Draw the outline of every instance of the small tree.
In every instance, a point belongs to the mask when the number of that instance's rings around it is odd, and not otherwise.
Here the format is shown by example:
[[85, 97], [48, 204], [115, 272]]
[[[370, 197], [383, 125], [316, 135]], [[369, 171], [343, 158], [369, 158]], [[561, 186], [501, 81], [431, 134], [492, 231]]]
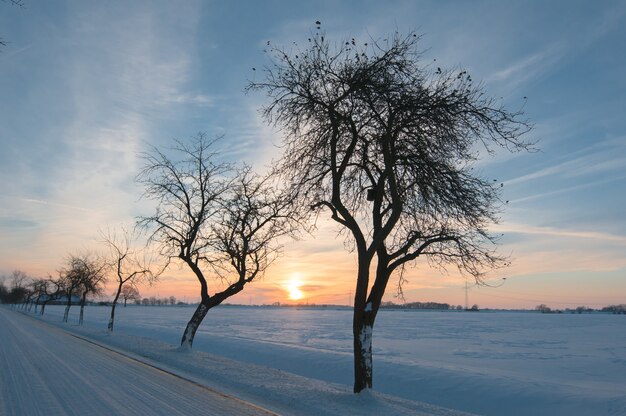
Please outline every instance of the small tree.
[[124, 304], [125, 308], [128, 300], [141, 301], [141, 297], [139, 292], [137, 288], [131, 285], [124, 285], [121, 290], [121, 296], [123, 300]]
[[48, 303], [54, 300], [58, 299], [61, 294], [62, 290], [60, 280], [56, 280], [49, 276], [41, 282], [39, 287], [41, 291], [39, 297], [39, 302], [41, 306], [40, 315], [43, 316], [45, 312], [45, 308]]
[[[135, 285], [142, 281], [150, 283], [154, 282], [158, 277], [158, 273], [155, 274], [151, 269], [149, 259], [138, 250], [133, 247], [133, 241], [137, 239], [124, 228], [119, 235], [111, 232], [102, 235], [102, 240], [109, 250], [109, 254], [108, 259], [115, 275], [117, 283], [117, 289], [111, 306], [111, 310], [108, 325], [109, 332], [113, 332], [116, 306], [124, 287], [134, 288]], [[126, 306], [127, 297], [124, 297], [124, 306]], [[134, 294], [127, 292], [129, 296]]]
[[87, 296], [91, 294], [100, 294], [107, 276], [105, 275], [107, 263], [90, 254], [83, 254], [81, 255], [70, 255], [67, 261], [67, 267], [61, 271], [60, 286], [67, 297], [67, 301], [63, 319], [67, 323], [70, 308], [73, 300], [73, 296], [80, 295], [80, 302], [79, 325], [83, 325], [84, 309]]
[[[242, 168], [233, 180], [226, 177], [234, 171], [231, 166], [218, 162], [218, 155], [214, 148], [215, 140], [207, 140], [206, 135], [200, 134], [189, 144], [178, 141], [172, 151], [181, 157], [175, 161], [156, 148], [144, 155], [145, 165], [137, 180], [145, 186], [145, 196], [157, 202], [157, 210], [153, 216], [141, 218], [141, 224], [151, 230], [151, 241], [159, 245], [162, 254], [170, 259], [179, 259], [193, 272], [200, 284], [200, 303], [188, 323], [181, 339], [181, 347], [191, 348], [196, 331], [209, 310], [239, 292], [265, 270], [277, 248], [274, 244], [275, 239], [289, 231], [289, 216], [285, 213], [292, 205], [290, 199], [272, 188], [269, 179], [262, 179], [253, 174], [249, 167]], [[209, 291], [207, 270], [212, 270], [223, 280], [224, 290]]]
[[465, 71], [430, 68], [419, 63], [418, 36], [412, 33], [405, 37], [396, 34], [388, 40], [360, 44], [353, 39], [334, 45], [319, 32], [310, 37], [306, 49], [270, 48], [272, 62], [263, 81], [250, 83], [248, 89], [265, 91], [271, 102], [262, 110], [266, 119], [284, 130], [284, 155], [276, 168], [299, 196], [304, 209], [326, 210], [347, 234], [358, 258], [353, 314], [354, 392], [372, 387], [372, 338], [374, 322], [391, 275], [396, 273], [402, 286], [404, 269], [423, 256], [436, 266], [454, 265], [480, 282], [486, 270], [505, 265], [507, 260], [496, 255], [490, 245], [497, 240], [487, 232], [487, 226], [495, 222], [500, 204], [498, 184], [480, 177], [471, 165], [477, 158], [478, 145], [484, 145], [490, 152], [493, 145], [515, 150], [529, 148], [518, 138], [531, 127], [519, 118], [521, 113], [509, 112], [484, 94], [480, 85], [476, 86]]
[[24, 308], [32, 295], [32, 291], [29, 286], [31, 285], [31, 279], [28, 274], [20, 270], [14, 270], [8, 279], [10, 283], [7, 295], [7, 303], [19, 305], [20, 303]]
[[551, 308], [544, 304], [541, 304], [537, 306], [534, 309], [542, 313], [550, 313], [552, 312]]
[[8, 298], [9, 292], [5, 286], [3, 281], [0, 281], [0, 303], [4, 303], [7, 302]]
[[73, 256], [69, 256], [66, 262], [66, 267], [60, 270], [58, 282], [61, 290], [66, 299], [66, 305], [63, 317], [63, 322], [68, 322], [69, 311], [72, 305], [73, 299], [79, 289], [81, 283], [79, 271], [80, 262], [78, 257]]

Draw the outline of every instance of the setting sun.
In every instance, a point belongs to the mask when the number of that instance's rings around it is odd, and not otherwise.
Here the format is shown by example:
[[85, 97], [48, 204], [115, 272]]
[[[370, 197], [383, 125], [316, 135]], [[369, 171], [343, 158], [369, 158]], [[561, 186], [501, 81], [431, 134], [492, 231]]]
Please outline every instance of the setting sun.
[[303, 298], [303, 293], [299, 288], [302, 284], [301, 279], [300, 281], [299, 275], [295, 275], [290, 278], [290, 279], [287, 285], [287, 288], [289, 292], [289, 299], [294, 300], [299, 300]]

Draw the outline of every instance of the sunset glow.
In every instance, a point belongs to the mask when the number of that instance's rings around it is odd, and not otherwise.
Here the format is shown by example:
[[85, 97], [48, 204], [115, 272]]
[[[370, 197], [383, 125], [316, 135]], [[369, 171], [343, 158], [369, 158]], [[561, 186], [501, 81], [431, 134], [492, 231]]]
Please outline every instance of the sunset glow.
[[[145, 190], [135, 181], [143, 161], [138, 156], [152, 147], [169, 148], [174, 138], [186, 141], [199, 132], [222, 137], [223, 162], [249, 164], [260, 174], [282, 155], [285, 130], [266, 124], [258, 111], [270, 102], [260, 93], [242, 93], [248, 81], [261, 82], [267, 62], [266, 47], [306, 48], [318, 20], [328, 39], [384, 42], [392, 33], [417, 29], [425, 53], [419, 57], [427, 72], [448, 68], [466, 68], [476, 82], [485, 83], [487, 93], [510, 110], [521, 109], [535, 128], [526, 139], [538, 142], [538, 152], [477, 154], [476, 173], [497, 185], [504, 203], [499, 223], [488, 229], [498, 239], [497, 254], [510, 258], [512, 266], [490, 271], [484, 277], [492, 286], [465, 288], [466, 279], [453, 266], [444, 272], [422, 256], [403, 271], [402, 297], [398, 296], [399, 275], [390, 277], [383, 302], [430, 301], [464, 305], [466, 300], [483, 308], [534, 308], [542, 303], [555, 308], [597, 307], [624, 303], [626, 294], [626, 119], [623, 115], [626, 87], [623, 78], [626, 4], [622, 2], [551, 2], [533, 8], [522, 2], [410, 2], [305, 2], [289, 8], [263, 2], [226, 3], [216, 9], [207, 2], [149, 2], [115, 3], [70, 1], [65, 7], [25, 0], [26, 7], [14, 7], [13, 1], [0, 1], [0, 89], [5, 103], [0, 131], [0, 282], [10, 288], [12, 271], [21, 270], [33, 278], [57, 277], [69, 254], [104, 252], [98, 230], [134, 227], [137, 218], [155, 213], [155, 201], [140, 197]], [[354, 241], [326, 208], [318, 210], [313, 233], [303, 232], [297, 242], [284, 237], [281, 254], [267, 271], [226, 302], [236, 304], [306, 303], [350, 306], [354, 301], [358, 261]], [[200, 302], [200, 283], [184, 263], [172, 263], [153, 285], [138, 284], [141, 298], [173, 296], [184, 303]], [[211, 293], [229, 285], [209, 265], [203, 265]], [[113, 275], [100, 298], [112, 301], [116, 283]]]
[[287, 287], [289, 294], [289, 300], [299, 300], [303, 298], [304, 294], [299, 288], [303, 285], [298, 274], [292, 275], [288, 282]]

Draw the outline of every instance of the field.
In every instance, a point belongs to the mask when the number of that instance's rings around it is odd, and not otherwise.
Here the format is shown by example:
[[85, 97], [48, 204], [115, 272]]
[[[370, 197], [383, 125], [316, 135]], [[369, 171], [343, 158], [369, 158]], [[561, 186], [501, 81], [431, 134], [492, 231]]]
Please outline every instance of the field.
[[[594, 314], [544, 314], [525, 312], [450, 312], [383, 310], [379, 314], [374, 333], [374, 391], [447, 408], [485, 415], [622, 415], [626, 413], [626, 317], [622, 315]], [[352, 381], [351, 311], [344, 309], [311, 309], [223, 306], [210, 311], [196, 335], [193, 349], [241, 362], [268, 367], [312, 379], [350, 386]], [[188, 307], [149, 307], [141, 306], [117, 307], [115, 335], [108, 337], [105, 331], [109, 308], [92, 306], [86, 309], [84, 334], [127, 347], [131, 338], [136, 340], [133, 349], [140, 354], [154, 340], [175, 346], [193, 309]], [[61, 319], [63, 307], [47, 306], [45, 320], [56, 323]], [[73, 306], [68, 329], [76, 331], [78, 308]]]

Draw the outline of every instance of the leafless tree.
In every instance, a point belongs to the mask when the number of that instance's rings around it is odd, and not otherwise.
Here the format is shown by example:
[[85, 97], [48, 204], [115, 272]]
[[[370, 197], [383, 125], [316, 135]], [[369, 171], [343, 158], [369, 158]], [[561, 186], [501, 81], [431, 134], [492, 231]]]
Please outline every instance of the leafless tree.
[[319, 31], [311, 36], [306, 48], [270, 49], [271, 64], [267, 67], [263, 81], [250, 83], [248, 90], [264, 90], [271, 101], [263, 110], [266, 120], [284, 130], [284, 155], [277, 168], [284, 178], [300, 194], [303, 205], [315, 212], [325, 208], [346, 234], [358, 258], [353, 320], [355, 393], [372, 387], [372, 332], [376, 316], [391, 275], [396, 273], [402, 286], [404, 268], [424, 256], [435, 266], [454, 265], [480, 282], [486, 270], [505, 265], [508, 261], [495, 253], [491, 245], [497, 241], [487, 230], [487, 226], [495, 222], [500, 208], [499, 185], [478, 175], [471, 165], [478, 158], [480, 145], [491, 152], [495, 146], [515, 151], [529, 148], [519, 137], [531, 128], [518, 112], [510, 112], [485, 95], [482, 86], [474, 84], [466, 71], [436, 69], [420, 64], [417, 35], [402, 36], [397, 33], [388, 39], [360, 44], [353, 39], [333, 45]]
[[46, 305], [50, 302], [57, 299], [61, 296], [62, 288], [61, 290], [60, 280], [51, 278], [53, 277], [49, 275], [46, 279], [40, 279], [40, 280], [37, 286], [39, 294], [38, 295], [38, 302], [41, 307], [40, 311], [40, 315], [44, 316]]
[[[113, 332], [116, 305], [124, 287], [134, 288], [136, 284], [142, 282], [153, 283], [158, 277], [158, 272], [155, 273], [151, 268], [151, 262], [145, 251], [140, 250], [136, 248], [136, 236], [132, 235], [123, 227], [119, 233], [112, 232], [102, 233], [102, 240], [109, 250], [108, 258], [117, 282], [117, 289], [112, 303], [108, 327], [109, 332]], [[126, 305], [127, 296], [124, 299], [124, 307]], [[128, 291], [126, 294], [131, 295]]]
[[76, 268], [79, 264], [78, 259], [71, 255], [66, 261], [66, 266], [59, 271], [59, 279], [57, 280], [63, 294], [66, 299], [66, 305], [63, 317], [63, 323], [68, 321], [69, 312], [72, 305], [73, 298], [79, 289], [81, 283], [80, 276]]
[[69, 255], [65, 268], [60, 273], [61, 275], [60, 284], [67, 298], [66, 308], [64, 314], [63, 321], [67, 323], [70, 308], [72, 304], [73, 296], [80, 295], [80, 302], [79, 325], [83, 324], [84, 308], [88, 294], [100, 294], [106, 279], [106, 273], [107, 263], [101, 259], [91, 254], [81, 254], [79, 255]]
[[32, 279], [28, 274], [20, 270], [14, 270], [9, 277], [3, 277], [3, 279], [9, 281], [9, 289], [7, 290], [6, 299], [7, 303], [15, 305], [21, 305], [23, 309], [27, 304], [29, 299], [32, 294], [32, 291], [30, 287]]
[[139, 292], [137, 288], [131, 284], [127, 284], [122, 287], [121, 294], [124, 303], [124, 307], [126, 307], [128, 299], [129, 300], [133, 300], [138, 301], [142, 300]]
[[[216, 140], [209, 140], [201, 133], [189, 144], [178, 141], [173, 151], [182, 157], [178, 160], [173, 160], [157, 148], [144, 155], [145, 167], [137, 179], [146, 187], [145, 196], [157, 202], [157, 210], [153, 216], [143, 218], [140, 224], [152, 229], [151, 240], [159, 245], [163, 254], [171, 259], [177, 258], [190, 268], [200, 283], [200, 303], [187, 325], [181, 340], [181, 346], [191, 348], [196, 331], [210, 309], [243, 290], [245, 285], [261, 275], [276, 253], [275, 239], [284, 234], [288, 228], [284, 209], [290, 207], [285, 196], [272, 188], [269, 182], [254, 175], [249, 168], [243, 167], [234, 178], [227, 178], [234, 171], [231, 166], [218, 162], [218, 155], [214, 149]], [[219, 277], [222, 281], [223, 290], [215, 290], [210, 295], [208, 281], [209, 277]]]
[[4, 303], [8, 301], [9, 297], [9, 290], [5, 287], [4, 282], [3, 280], [0, 280], [0, 303]]

